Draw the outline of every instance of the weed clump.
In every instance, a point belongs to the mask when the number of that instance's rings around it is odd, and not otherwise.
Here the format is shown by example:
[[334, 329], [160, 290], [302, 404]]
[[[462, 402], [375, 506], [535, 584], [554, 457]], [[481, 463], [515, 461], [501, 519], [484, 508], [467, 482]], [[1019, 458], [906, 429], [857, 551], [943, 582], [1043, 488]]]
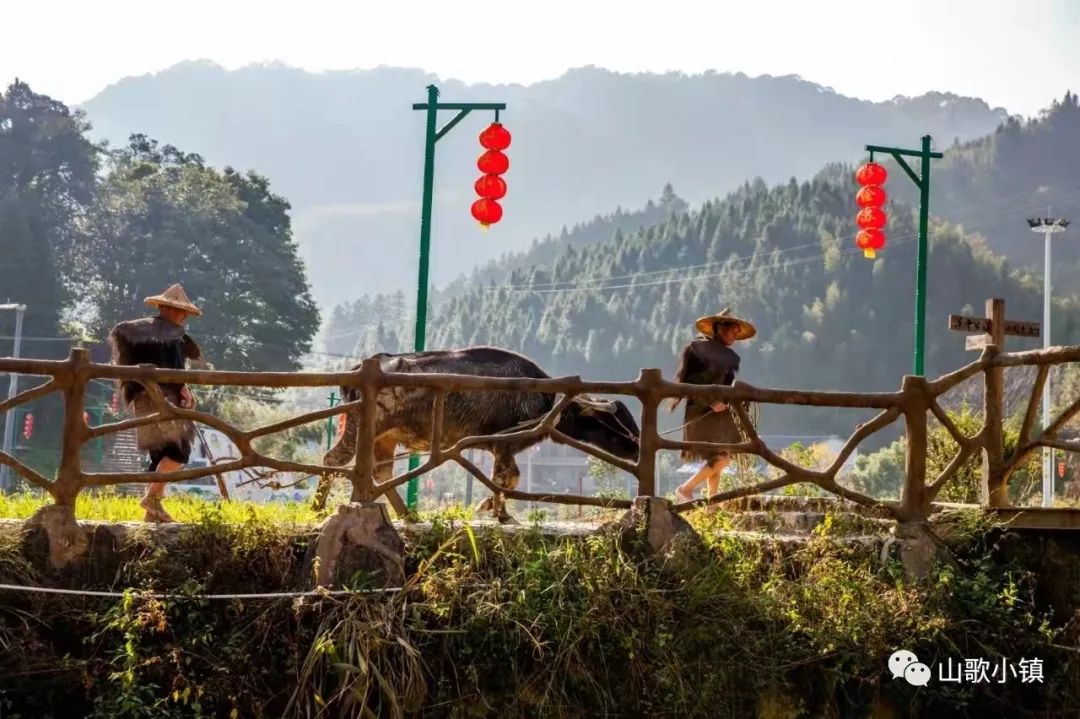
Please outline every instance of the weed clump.
[[[798, 545], [731, 534], [727, 515], [695, 520], [704, 540], [667, 565], [626, 553], [615, 535], [551, 536], [535, 526], [515, 533], [469, 526], [458, 516], [435, 517], [429, 531], [409, 537], [406, 562], [410, 579], [399, 592], [250, 600], [206, 600], [198, 594], [287, 591], [309, 586], [299, 571], [310, 536], [253, 514], [236, 523], [210, 511], [170, 547], [156, 547], [146, 538], [134, 538], [112, 587], [135, 587], [119, 599], [10, 594], [0, 605], [0, 695], [5, 717], [529, 716], [534, 717], [637, 716], [868, 716], [884, 702], [900, 715], [1025, 715], [1040, 708], [1067, 716], [1080, 712], [1076, 627], [1038, 608], [1034, 573], [1002, 559], [977, 518], [959, 524], [968, 533], [952, 561], [938, 566], [928, 581], [914, 582], [872, 548], [840, 541], [840, 524], [827, 522]], [[888, 655], [902, 647], [929, 663], [960, 658], [1040, 657], [1046, 670], [1043, 683], [932, 684], [919, 689], [891, 679]], [[0, 543], [0, 583], [36, 584], [45, 581], [8, 546]], [[153, 598], [150, 590], [188, 593], [189, 597]]]

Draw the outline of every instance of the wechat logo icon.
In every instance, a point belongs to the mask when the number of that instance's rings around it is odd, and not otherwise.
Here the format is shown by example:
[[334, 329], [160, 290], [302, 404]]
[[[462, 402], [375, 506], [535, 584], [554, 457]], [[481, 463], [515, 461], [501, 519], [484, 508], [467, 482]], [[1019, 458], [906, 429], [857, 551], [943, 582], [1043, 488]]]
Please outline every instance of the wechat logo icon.
[[888, 667], [894, 679], [902, 678], [913, 686], [925, 686], [929, 684], [931, 673], [929, 666], [920, 662], [913, 652], [905, 650], [900, 650], [893, 653], [888, 660]]

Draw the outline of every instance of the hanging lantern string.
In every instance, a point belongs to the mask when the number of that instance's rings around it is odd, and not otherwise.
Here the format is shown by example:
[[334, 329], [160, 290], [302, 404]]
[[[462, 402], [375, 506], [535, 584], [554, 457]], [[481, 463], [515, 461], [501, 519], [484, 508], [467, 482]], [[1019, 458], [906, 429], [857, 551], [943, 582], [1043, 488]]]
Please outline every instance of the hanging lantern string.
[[494, 120], [497, 124], [499, 121], [500, 112], [497, 108], [494, 112]]

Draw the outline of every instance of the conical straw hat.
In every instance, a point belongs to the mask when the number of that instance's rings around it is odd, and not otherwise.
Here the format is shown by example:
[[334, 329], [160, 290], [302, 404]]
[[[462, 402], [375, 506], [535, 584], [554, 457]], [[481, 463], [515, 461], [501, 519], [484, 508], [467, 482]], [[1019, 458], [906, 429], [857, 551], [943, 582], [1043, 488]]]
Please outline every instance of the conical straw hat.
[[739, 326], [739, 331], [736, 337], [737, 340], [746, 340], [756, 335], [756, 328], [749, 322], [737, 317], [731, 313], [729, 307], [714, 315], [699, 318], [695, 323], [696, 328], [703, 334], [712, 338], [714, 323], [719, 322], [726, 324], [733, 324]]
[[161, 294], [145, 298], [145, 304], [156, 307], [170, 307], [181, 310], [193, 315], [202, 315], [202, 311], [197, 306], [193, 304], [180, 284], [174, 284]]

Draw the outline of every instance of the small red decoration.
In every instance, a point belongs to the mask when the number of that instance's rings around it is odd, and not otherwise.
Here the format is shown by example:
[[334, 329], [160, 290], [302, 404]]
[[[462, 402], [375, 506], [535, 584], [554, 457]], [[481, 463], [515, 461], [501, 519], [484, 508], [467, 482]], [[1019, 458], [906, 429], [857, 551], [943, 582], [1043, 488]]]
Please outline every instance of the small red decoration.
[[347, 416], [343, 414], [338, 416], [337, 423], [337, 438], [340, 439], [344, 435], [346, 427]]
[[114, 414], [119, 414], [120, 397], [119, 392], [114, 392], [111, 402], [111, 409]]
[[27, 414], [24, 420], [23, 435], [24, 439], [29, 440], [33, 434], [34, 418], [32, 413], [27, 413]]
[[493, 122], [490, 126], [480, 133], [479, 137], [480, 145], [486, 149], [499, 151], [504, 150], [510, 146], [511, 142], [511, 136], [509, 132], [501, 123]]
[[494, 200], [498, 200], [505, 196], [507, 189], [506, 182], [499, 175], [487, 174], [479, 178], [475, 184], [475, 189], [479, 197]]
[[861, 166], [856, 172], [856, 181], [863, 186], [880, 185], [884, 184], [887, 178], [887, 172], [883, 166], [874, 162], [870, 161]]
[[856, 195], [856, 203], [861, 209], [856, 217], [856, 223], [860, 230], [856, 237], [856, 246], [863, 250], [864, 257], [871, 259], [875, 258], [877, 252], [885, 247], [885, 235], [882, 229], [887, 224], [887, 217], [881, 208], [887, 198], [885, 191], [879, 186], [887, 180], [887, 173], [885, 168], [871, 160], [860, 167], [855, 174], [855, 179], [862, 187]]
[[497, 120], [498, 114], [495, 121], [479, 134], [480, 145], [487, 150], [478, 158], [477, 167], [483, 174], [476, 182], [474, 187], [480, 199], [474, 202], [471, 208], [472, 214], [484, 230], [502, 218], [503, 210], [497, 201], [507, 194], [507, 184], [500, 176], [509, 170], [509, 159], [502, 151], [509, 147], [512, 135]]
[[887, 219], [885, 213], [876, 207], [868, 207], [861, 210], [856, 217], [856, 224], [862, 229], [880, 229], [885, 226]]
[[478, 159], [477, 166], [480, 171], [485, 174], [500, 175], [506, 173], [509, 168], [509, 159], [505, 154], [498, 150], [488, 150]]
[[871, 259], [875, 258], [877, 251], [882, 249], [885, 245], [885, 234], [879, 229], [870, 228], [860, 230], [856, 238], [856, 245], [863, 250], [864, 257]]
[[1057, 465], [1058, 475], [1060, 478], [1064, 478], [1065, 474], [1066, 464], [1064, 461], [1059, 461]]
[[473, 216], [484, 228], [497, 222], [501, 219], [503, 212], [502, 208], [497, 201], [485, 198], [481, 198], [473, 203], [471, 210]]
[[885, 192], [881, 187], [874, 185], [868, 185], [860, 189], [856, 196], [856, 203], [860, 208], [875, 207], [879, 208], [884, 205], [887, 200], [887, 196]]

